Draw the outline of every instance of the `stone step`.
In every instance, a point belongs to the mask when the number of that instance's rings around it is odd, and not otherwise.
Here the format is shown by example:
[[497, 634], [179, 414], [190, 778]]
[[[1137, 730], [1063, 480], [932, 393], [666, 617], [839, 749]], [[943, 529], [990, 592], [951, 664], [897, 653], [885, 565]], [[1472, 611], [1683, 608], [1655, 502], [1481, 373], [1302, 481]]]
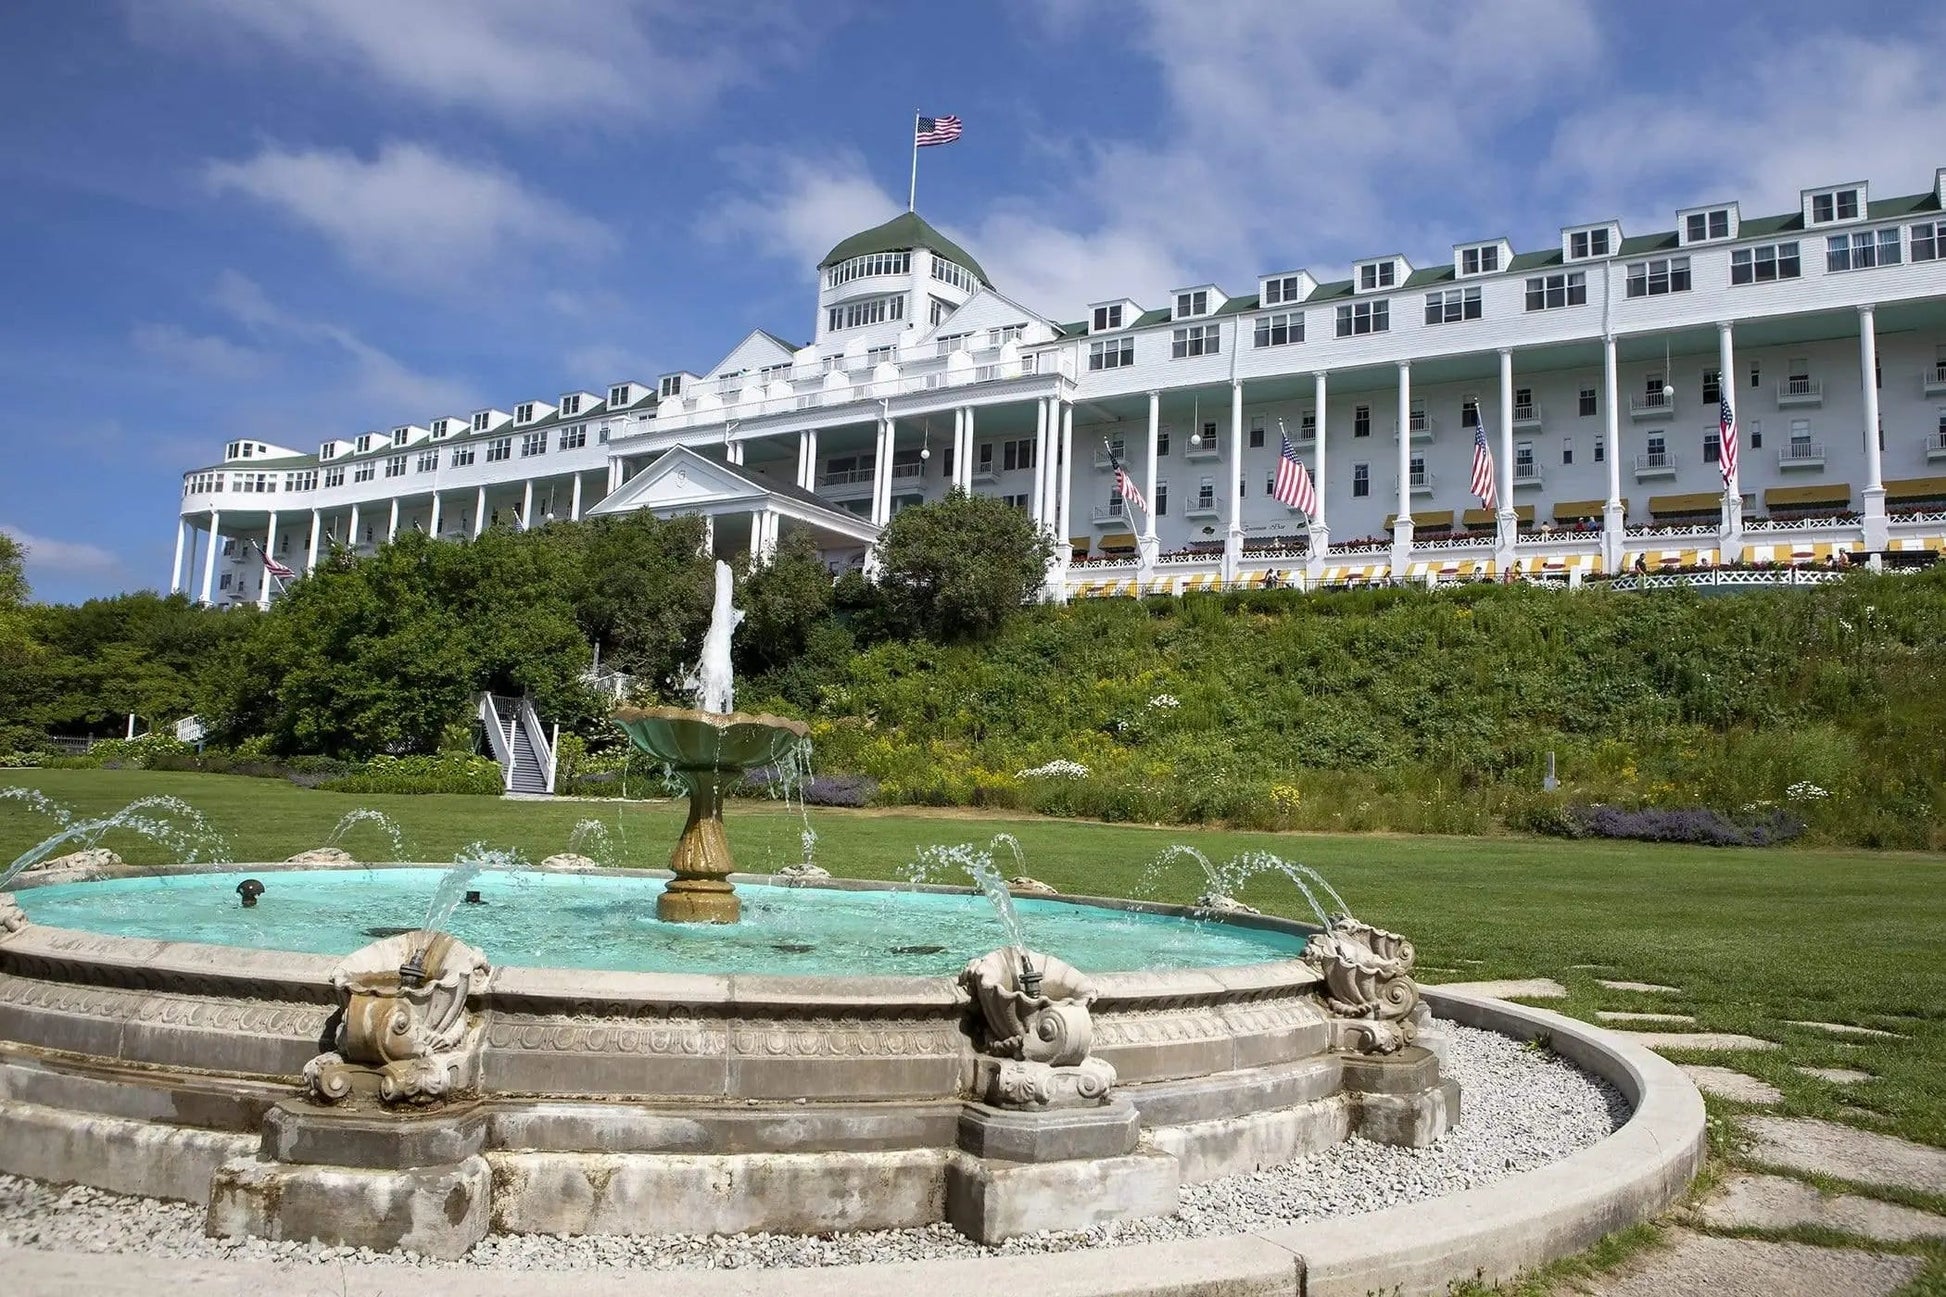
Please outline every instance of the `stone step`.
[[1923, 1238], [1946, 1237], [1946, 1217], [1850, 1194], [1825, 1194], [1809, 1184], [1779, 1176], [1738, 1173], [1731, 1176], [1701, 1209], [1701, 1218], [1710, 1228], [1783, 1230], [1801, 1227], [1827, 1228], [1887, 1242], [1901, 1242]]
[[1680, 994], [1681, 988], [1662, 984], [1625, 980], [1596, 979], [1599, 986], [1609, 989], [1647, 993]]
[[1697, 1020], [1692, 1015], [1680, 1014], [1615, 1011], [1604, 1011], [1596, 1011], [1595, 1017], [1602, 1022], [1693, 1025]]
[[1615, 1035], [1654, 1050], [1677, 1050], [1684, 1049], [1714, 1051], [1747, 1050], [1774, 1050], [1779, 1048], [1777, 1042], [1735, 1033], [1719, 1032], [1641, 1032], [1615, 1031]]
[[1495, 999], [1532, 998], [1565, 998], [1569, 993], [1561, 983], [1549, 978], [1527, 978], [1453, 982], [1438, 984], [1437, 989], [1455, 991]]
[[1781, 1102], [1783, 1093], [1769, 1083], [1736, 1070], [1706, 1065], [1682, 1065], [1680, 1069], [1692, 1079], [1703, 1092], [1740, 1102], [1769, 1105]]
[[1822, 1120], [1763, 1116], [1743, 1117], [1739, 1122], [1750, 1138], [1748, 1154], [1752, 1160], [1782, 1168], [1868, 1184], [1887, 1185], [1938, 1194], [1946, 1193], [1946, 1150]]
[[1673, 1297], [1678, 1294], [1705, 1294], [1716, 1297], [1884, 1297], [1912, 1281], [1926, 1266], [1925, 1257], [1879, 1254], [1860, 1250], [1822, 1248], [1805, 1244], [1722, 1238], [1676, 1230], [1669, 1245], [1628, 1264], [1621, 1272], [1592, 1280], [1585, 1291], [1596, 1297]]

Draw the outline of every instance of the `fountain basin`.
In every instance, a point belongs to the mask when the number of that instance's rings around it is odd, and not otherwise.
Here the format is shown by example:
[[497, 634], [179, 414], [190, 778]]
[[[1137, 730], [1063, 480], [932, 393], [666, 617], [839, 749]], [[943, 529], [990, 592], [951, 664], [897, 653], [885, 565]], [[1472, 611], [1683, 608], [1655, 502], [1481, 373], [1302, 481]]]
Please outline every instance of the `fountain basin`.
[[808, 727], [801, 722], [764, 714], [732, 713], [720, 715], [673, 707], [633, 708], [617, 708], [611, 717], [636, 747], [679, 770], [722, 769], [739, 771], [780, 761], [810, 733]]

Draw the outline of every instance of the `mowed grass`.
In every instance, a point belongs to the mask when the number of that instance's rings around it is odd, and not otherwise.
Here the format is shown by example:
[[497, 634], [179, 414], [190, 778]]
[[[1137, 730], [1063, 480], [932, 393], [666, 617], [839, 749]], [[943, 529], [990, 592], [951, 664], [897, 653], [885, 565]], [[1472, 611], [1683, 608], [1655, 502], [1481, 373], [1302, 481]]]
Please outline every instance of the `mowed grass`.
[[[811, 810], [818, 862], [838, 875], [893, 878], [927, 845], [985, 841], [1002, 831], [1019, 838], [1029, 873], [1067, 892], [1134, 895], [1151, 863], [1172, 843], [1189, 843], [1218, 861], [1248, 850], [1269, 851], [1323, 870], [1362, 917], [1414, 939], [1425, 982], [1540, 975], [1565, 983], [1571, 998], [1545, 1004], [1588, 1019], [1600, 1008], [1693, 1014], [1699, 1030], [1734, 1031], [1781, 1042], [1781, 1050], [1674, 1057], [1735, 1067], [1778, 1085], [1788, 1114], [1824, 1117], [1946, 1146], [1946, 856], [1790, 849], [1734, 850], [1541, 839], [1242, 833], [944, 813]], [[0, 771], [0, 784], [27, 784], [86, 815], [114, 811], [136, 797], [167, 792], [188, 800], [227, 838], [235, 860], [272, 862], [321, 843], [349, 809], [379, 809], [403, 825], [413, 859], [441, 862], [475, 840], [519, 850], [532, 861], [565, 849], [576, 822], [597, 819], [620, 844], [621, 864], [661, 866], [684, 818], [679, 803], [517, 802], [468, 796], [346, 796], [253, 778], [135, 771]], [[726, 817], [740, 867], [758, 873], [801, 860], [801, 819], [778, 803], [734, 802]], [[51, 823], [16, 803], [0, 801], [0, 861], [10, 860], [53, 831]], [[1282, 880], [1259, 878], [1242, 898], [1268, 911], [1307, 918], [1307, 907]], [[1202, 883], [1192, 864], [1176, 864], [1157, 879], [1156, 899], [1191, 901]], [[1796, 1065], [1844, 1066], [1873, 1073], [1873, 1081], [1843, 1087], [1800, 1075]], [[1898, 1039], [1846, 1040], [1790, 1020], [1850, 1023], [1898, 1033]], [[119, 833], [103, 840], [132, 863], [166, 863], [165, 854], [138, 837]], [[1600, 987], [1600, 977], [1668, 984], [1677, 994], [1629, 993]], [[382, 860], [390, 850], [367, 828], [347, 840], [356, 854]]]

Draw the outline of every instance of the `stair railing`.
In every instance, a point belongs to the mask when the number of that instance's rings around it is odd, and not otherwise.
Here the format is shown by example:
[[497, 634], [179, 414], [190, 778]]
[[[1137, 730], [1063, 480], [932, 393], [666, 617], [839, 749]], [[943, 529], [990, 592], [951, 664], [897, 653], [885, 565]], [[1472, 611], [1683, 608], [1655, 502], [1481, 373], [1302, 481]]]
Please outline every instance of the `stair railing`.
[[554, 726], [552, 736], [547, 732], [529, 697], [524, 696], [520, 699], [517, 714], [518, 722], [525, 731], [536, 758], [544, 773], [546, 794], [552, 795], [555, 791], [556, 777], [556, 751], [558, 743], [558, 725]]
[[483, 692], [479, 697], [478, 714], [486, 731], [493, 754], [503, 773], [503, 791], [511, 791], [515, 763], [505, 724], [500, 718], [492, 694]]

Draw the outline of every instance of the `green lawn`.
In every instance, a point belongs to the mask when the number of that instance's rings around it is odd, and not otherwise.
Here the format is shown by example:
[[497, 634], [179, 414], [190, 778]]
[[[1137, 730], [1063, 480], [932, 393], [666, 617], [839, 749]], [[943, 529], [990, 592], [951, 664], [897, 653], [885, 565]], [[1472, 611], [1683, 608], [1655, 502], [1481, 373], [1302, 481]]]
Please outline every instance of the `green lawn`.
[[[1187, 841], [1219, 860], [1244, 850], [1269, 850], [1325, 871], [1363, 917], [1414, 938], [1426, 981], [1547, 974], [1569, 986], [1573, 996], [1557, 1006], [1584, 1018], [1601, 1008], [1693, 1013], [1702, 1029], [1738, 1031], [1783, 1042], [1778, 1052], [1697, 1056], [1766, 1078], [1785, 1092], [1788, 1113], [1829, 1117], [1946, 1146], [1946, 857], [1857, 851], [1736, 850], [1524, 839], [1274, 834], [1124, 827], [1069, 821], [812, 809], [820, 863], [838, 874], [887, 878], [929, 844], [979, 841], [1004, 831], [1019, 837], [1030, 873], [1068, 891], [1129, 895], [1163, 847]], [[623, 863], [661, 865], [682, 820], [676, 804], [535, 803], [452, 796], [350, 797], [260, 779], [160, 772], [3, 771], [0, 784], [28, 784], [83, 812], [102, 812], [151, 793], [176, 793], [203, 810], [241, 860], [277, 860], [321, 842], [347, 809], [371, 805], [404, 825], [415, 860], [443, 860], [472, 840], [518, 849], [533, 860], [563, 849], [577, 820], [597, 818], [624, 842]], [[800, 820], [773, 803], [743, 802], [730, 808], [731, 837], [742, 867], [759, 872], [798, 860]], [[51, 831], [48, 822], [14, 803], [0, 802], [0, 861], [9, 860]], [[1788, 1019], [1847, 1022], [1895, 1031], [1905, 1038], [1851, 1047], [1814, 1029], [1784, 1025]], [[1248, 888], [1243, 899], [1280, 914], [1306, 913], [1286, 884], [1265, 879]], [[1847, 1089], [1792, 1071], [1799, 1064], [1861, 1067], [1878, 1078]], [[1188, 901], [1201, 881], [1189, 865], [1163, 877], [1159, 899]], [[1629, 994], [1598, 987], [1602, 975], [1678, 986], [1679, 995]], [[138, 837], [106, 840], [133, 863], [161, 862], [162, 856]], [[379, 838], [354, 834], [349, 845], [378, 859]]]

